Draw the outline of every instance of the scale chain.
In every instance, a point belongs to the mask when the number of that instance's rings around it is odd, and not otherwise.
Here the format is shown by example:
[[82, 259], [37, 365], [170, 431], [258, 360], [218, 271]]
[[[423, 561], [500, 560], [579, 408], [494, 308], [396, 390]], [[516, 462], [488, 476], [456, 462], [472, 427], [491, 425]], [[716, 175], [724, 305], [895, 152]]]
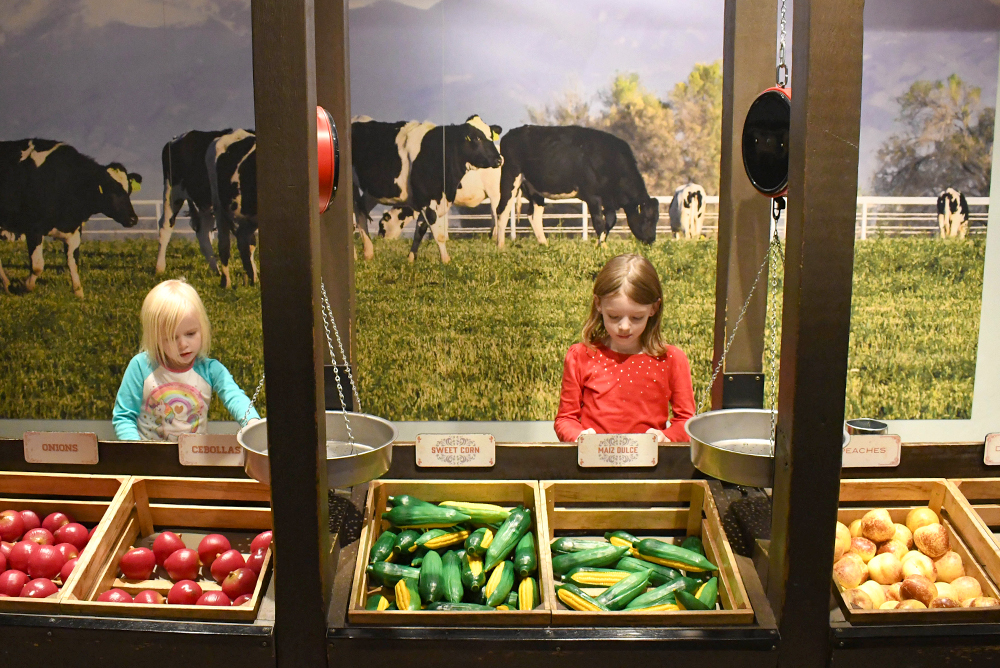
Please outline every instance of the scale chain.
[[[345, 367], [353, 393], [355, 412], [362, 413], [358, 388], [353, 377], [352, 369], [346, 354], [336, 322], [333, 316], [333, 312], [325, 290], [325, 285], [321, 282], [321, 286], [322, 298], [329, 316], [337, 342], [341, 357], [344, 361]], [[332, 357], [332, 346], [331, 348], [331, 358]]]
[[246, 426], [248, 416], [251, 409], [255, 404], [262, 389], [265, 381], [265, 375], [262, 371], [262, 375], [243, 417], [240, 421], [241, 429]]
[[[339, 376], [338, 363], [338, 359], [334, 351], [329, 325], [331, 320], [336, 331], [336, 324], [326, 295], [325, 286], [321, 281], [322, 302], [321, 307], [323, 324], [329, 351], [334, 368], [334, 373], [338, 394], [340, 400], [349, 442], [351, 446], [353, 455], [355, 441], [349, 419], [342, 387]], [[339, 331], [337, 339], [339, 340]]]
[[789, 80], [789, 72], [785, 61], [786, 41], [786, 0], [782, 0], [780, 10], [780, 39], [778, 55], [779, 59], [779, 63], [776, 69], [776, 82], [779, 87], [787, 87]]

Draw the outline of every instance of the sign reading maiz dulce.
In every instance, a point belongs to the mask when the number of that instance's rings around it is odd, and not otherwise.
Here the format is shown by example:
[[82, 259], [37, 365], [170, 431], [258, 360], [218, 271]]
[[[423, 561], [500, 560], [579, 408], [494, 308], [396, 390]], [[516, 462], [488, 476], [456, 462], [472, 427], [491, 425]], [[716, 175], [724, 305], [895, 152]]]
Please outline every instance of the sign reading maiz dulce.
[[489, 434], [418, 434], [415, 443], [415, 455], [417, 467], [492, 467], [495, 463], [495, 438]]
[[645, 467], [656, 466], [658, 462], [658, 448], [654, 434], [582, 434], [578, 442], [578, 459], [580, 467]]

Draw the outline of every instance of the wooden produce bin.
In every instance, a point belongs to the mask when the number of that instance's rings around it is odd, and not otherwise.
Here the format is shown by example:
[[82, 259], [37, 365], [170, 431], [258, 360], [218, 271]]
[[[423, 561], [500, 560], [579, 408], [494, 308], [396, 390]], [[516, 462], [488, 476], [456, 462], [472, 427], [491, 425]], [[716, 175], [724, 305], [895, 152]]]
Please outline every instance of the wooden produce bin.
[[[550, 622], [551, 587], [546, 588], [542, 580], [543, 546], [548, 545], [541, 530], [542, 522], [539, 512], [541, 505], [537, 483], [533, 481], [474, 481], [381, 480], [370, 483], [347, 619], [352, 623], [397, 626], [408, 625], [431, 626], [531, 626], [546, 625]], [[483, 612], [459, 611], [415, 611], [395, 610], [373, 611], [364, 609], [368, 595], [383, 589], [369, 583], [366, 567], [371, 546], [381, 532], [390, 526], [380, 517], [386, 510], [389, 496], [407, 493], [427, 502], [458, 501], [496, 504], [510, 509], [520, 504], [532, 510], [532, 526], [538, 551], [538, 577], [540, 605], [533, 610], [527, 611], [516, 610]], [[394, 598], [390, 590], [386, 597]]]
[[1000, 478], [983, 478], [981, 479], [955, 479], [948, 482], [958, 489], [955, 493], [957, 503], [968, 511], [979, 522], [980, 536], [969, 535], [968, 541], [975, 544], [981, 548], [980, 554], [984, 568], [995, 583], [1000, 582]]
[[[202, 538], [209, 533], [219, 533], [227, 537], [234, 548], [248, 556], [250, 542], [257, 533], [272, 528], [269, 487], [251, 480], [179, 478], [134, 477], [118, 499], [115, 508], [109, 515], [105, 534], [92, 558], [62, 599], [62, 610], [76, 614], [192, 620], [251, 621], [255, 619], [270, 572], [272, 549], [268, 550], [250, 602], [237, 607], [225, 607], [186, 605], [155, 605], [99, 602], [97, 597], [107, 589], [120, 588], [133, 595], [145, 589], [153, 589], [166, 597], [173, 583], [159, 566], [149, 581], [120, 580], [118, 564], [123, 554], [133, 547], [151, 547], [156, 534], [165, 530], [175, 531], [188, 548], [196, 549]], [[222, 589], [204, 566], [196, 581], [204, 592]]]
[[43, 520], [48, 514], [58, 511], [68, 513], [75, 521], [86, 525], [96, 525], [91, 538], [82, 552], [73, 573], [54, 595], [44, 599], [22, 598], [0, 598], [0, 612], [35, 612], [43, 614], [56, 614], [59, 610], [60, 602], [71, 589], [98, 550], [112, 516], [108, 511], [126, 492], [128, 476], [91, 475], [40, 473], [0, 472], [0, 511], [11, 509], [21, 511], [31, 509]]
[[[540, 490], [545, 513], [542, 519], [545, 537], [540, 543], [540, 562], [546, 595], [552, 603], [552, 625], [625, 626], [690, 626], [750, 624], [754, 621], [754, 613], [707, 483], [699, 480], [650, 481], [609, 480], [605, 481], [541, 481]], [[547, 546], [560, 535], [603, 538], [605, 531], [627, 530], [640, 538], [660, 538], [668, 542], [688, 536], [701, 536], [707, 559], [718, 566], [720, 610], [699, 611], [605, 612], [587, 612], [568, 609], [556, 597], [551, 553]]]
[[[982, 587], [983, 595], [1000, 599], [1000, 593], [994, 583], [1000, 580], [1000, 559], [987, 531], [956, 485], [943, 479], [856, 479], [841, 481], [838, 520], [848, 526], [871, 509], [886, 508], [894, 522], [904, 524], [907, 513], [914, 507], [928, 506], [937, 513], [948, 533], [951, 549], [962, 557], [966, 575], [975, 578]], [[893, 610], [859, 610], [849, 609], [834, 582], [834, 596], [847, 621], [853, 624], [902, 624], [1000, 622], [1000, 608], [970, 608]]]

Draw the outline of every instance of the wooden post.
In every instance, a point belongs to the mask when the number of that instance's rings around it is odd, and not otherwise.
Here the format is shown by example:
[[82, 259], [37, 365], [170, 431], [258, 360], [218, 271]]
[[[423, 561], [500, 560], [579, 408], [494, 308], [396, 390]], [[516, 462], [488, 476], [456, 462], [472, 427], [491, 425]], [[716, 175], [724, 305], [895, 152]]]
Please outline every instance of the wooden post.
[[254, 0], [251, 7], [258, 173], [258, 219], [260, 231], [261, 294], [264, 354], [268, 388], [268, 429], [276, 558], [274, 636], [277, 667], [326, 666], [326, 610], [331, 581], [326, 575], [326, 558], [330, 547], [322, 370], [324, 345], [319, 307], [320, 234], [318, 208], [313, 0]]
[[837, 518], [850, 320], [860, 124], [864, 0], [801, 0], [795, 4], [789, 180], [778, 423], [773, 491], [772, 535], [767, 593], [780, 627], [779, 667], [825, 666], [829, 658], [829, 603], [835, 522]]

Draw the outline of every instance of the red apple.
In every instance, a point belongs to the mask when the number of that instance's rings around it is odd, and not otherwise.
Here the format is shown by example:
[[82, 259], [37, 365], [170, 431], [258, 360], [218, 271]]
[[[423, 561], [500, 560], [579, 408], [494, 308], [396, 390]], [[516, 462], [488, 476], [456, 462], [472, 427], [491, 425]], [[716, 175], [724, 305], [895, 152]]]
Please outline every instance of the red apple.
[[88, 535], [88, 542], [93, 536], [97, 528], [96, 524], [89, 530]]
[[122, 589], [114, 588], [101, 593], [98, 597], [97, 600], [101, 602], [122, 603], [132, 603], [133, 599], [132, 596]]
[[255, 537], [251, 543], [250, 548], [251, 553], [256, 551], [259, 549], [269, 547], [272, 541], [272, 531], [268, 530], [260, 533]]
[[12, 597], [18, 597], [22, 589], [29, 579], [26, 573], [18, 570], [8, 570], [0, 574], [0, 595]]
[[9, 568], [21, 571], [27, 574], [30, 555], [40, 547], [37, 543], [30, 541], [20, 541], [15, 543], [9, 555], [8, 564]]
[[38, 516], [34, 511], [26, 509], [20, 512], [20, 514], [24, 523], [24, 530], [27, 531], [41, 526], [41, 521]]
[[60, 571], [60, 578], [64, 586], [70, 576], [78, 561], [78, 558], [72, 558], [67, 560]]
[[16, 541], [21, 538], [24, 532], [24, 522], [19, 512], [12, 510], [5, 510], [0, 515], [0, 539], [7, 541]]
[[57, 592], [58, 588], [51, 580], [44, 578], [40, 578], [31, 580], [25, 584], [20, 593], [20, 597], [31, 598], [45, 598]]
[[244, 594], [235, 599], [232, 604], [234, 607], [242, 605], [250, 601], [253, 595], [249, 594]]
[[49, 579], [53, 579], [58, 575], [66, 561], [62, 554], [55, 546], [49, 545], [42, 545], [29, 556], [28, 571], [28, 575], [32, 578], [36, 579], [40, 578]]
[[219, 555], [231, 549], [230, 541], [226, 537], [219, 534], [209, 534], [203, 538], [199, 544], [198, 549], [199, 560], [202, 564], [210, 566]]
[[0, 573], [6, 572], [7, 568], [7, 560], [4, 554], [0, 553]]
[[174, 552], [164, 561], [164, 567], [169, 575], [174, 581], [185, 580], [193, 580], [197, 577], [200, 566], [197, 553], [193, 550], [185, 548]]
[[70, 523], [61, 527], [54, 532], [54, 537], [57, 542], [65, 542], [73, 544], [81, 551], [85, 548], [89, 540], [89, 531], [82, 525], [78, 523]]
[[53, 545], [55, 542], [53, 534], [45, 528], [35, 528], [25, 533], [23, 537], [23, 542], [27, 542], [29, 541], [37, 543], [39, 545]]
[[54, 546], [64, 555], [62, 556], [67, 560], [79, 557], [80, 550], [79, 550], [73, 545], [69, 543], [59, 543]]
[[231, 572], [222, 583], [222, 591], [231, 599], [236, 599], [243, 595], [252, 594], [256, 585], [257, 579], [257, 575], [252, 569], [244, 567]]
[[0, 551], [5, 557], [9, 558], [10, 553], [14, 545], [13, 542], [4, 541], [0, 541]]
[[255, 574], [259, 576], [265, 559], [267, 548], [262, 548], [255, 551], [247, 558], [246, 565], [249, 568], [254, 571]]
[[227, 595], [220, 591], [209, 591], [201, 595], [196, 602], [196, 605], [217, 606], [231, 606], [231, 601]]
[[153, 590], [144, 590], [135, 595], [133, 602], [139, 604], [149, 604], [158, 605], [165, 604], [166, 600], [160, 593]]
[[232, 572], [246, 566], [245, 560], [240, 552], [234, 549], [230, 549], [219, 556], [211, 565], [211, 573], [214, 579], [220, 583]]
[[194, 605], [202, 594], [202, 589], [198, 584], [190, 580], [183, 580], [173, 585], [168, 594], [167, 600], [170, 605]]
[[69, 515], [58, 511], [50, 514], [43, 519], [41, 526], [52, 534], [61, 527], [74, 521]]
[[154, 553], [149, 548], [133, 548], [127, 552], [122, 556], [119, 564], [122, 573], [126, 578], [134, 580], [146, 580], [150, 578], [156, 566]]
[[173, 532], [165, 531], [157, 536], [153, 544], [153, 550], [155, 557], [157, 566], [163, 566], [167, 558], [176, 551], [185, 548], [183, 541]]

